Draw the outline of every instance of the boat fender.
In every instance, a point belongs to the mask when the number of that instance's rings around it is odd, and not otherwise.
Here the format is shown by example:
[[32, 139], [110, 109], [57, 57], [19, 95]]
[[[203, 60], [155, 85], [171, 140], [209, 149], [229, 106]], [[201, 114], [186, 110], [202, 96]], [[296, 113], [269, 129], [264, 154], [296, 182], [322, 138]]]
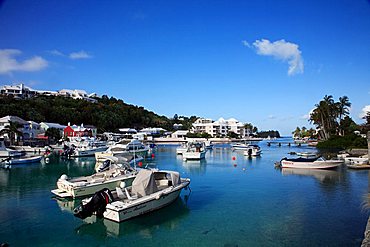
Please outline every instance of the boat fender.
[[49, 161], [49, 158], [46, 158], [45, 161], [47, 163], [49, 163], [50, 159]]
[[60, 180], [67, 180], [68, 178], [69, 177], [65, 174], [62, 174], [60, 178]]

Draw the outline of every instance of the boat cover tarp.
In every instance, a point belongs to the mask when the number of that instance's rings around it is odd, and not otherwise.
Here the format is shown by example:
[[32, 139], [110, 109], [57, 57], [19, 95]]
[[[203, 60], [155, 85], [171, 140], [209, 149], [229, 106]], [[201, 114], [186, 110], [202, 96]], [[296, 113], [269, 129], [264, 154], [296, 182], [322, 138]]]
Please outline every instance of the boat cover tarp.
[[146, 196], [158, 191], [157, 185], [156, 185], [154, 176], [153, 171], [149, 170], [141, 169], [134, 180], [132, 184], [132, 193], [137, 195], [140, 196]]
[[180, 184], [181, 183], [180, 174], [177, 172], [171, 172], [171, 176], [172, 184], [175, 186]]

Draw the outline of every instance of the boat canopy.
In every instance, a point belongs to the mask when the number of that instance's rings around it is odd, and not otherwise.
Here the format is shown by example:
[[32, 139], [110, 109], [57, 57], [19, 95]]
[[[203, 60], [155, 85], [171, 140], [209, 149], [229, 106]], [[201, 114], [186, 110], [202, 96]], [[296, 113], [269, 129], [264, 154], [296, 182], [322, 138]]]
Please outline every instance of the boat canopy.
[[155, 182], [155, 178], [152, 170], [148, 170], [142, 169], [142, 171], [141, 169], [132, 183], [132, 193], [136, 194], [139, 196], [144, 196], [149, 195], [158, 191], [158, 190], [157, 186]]

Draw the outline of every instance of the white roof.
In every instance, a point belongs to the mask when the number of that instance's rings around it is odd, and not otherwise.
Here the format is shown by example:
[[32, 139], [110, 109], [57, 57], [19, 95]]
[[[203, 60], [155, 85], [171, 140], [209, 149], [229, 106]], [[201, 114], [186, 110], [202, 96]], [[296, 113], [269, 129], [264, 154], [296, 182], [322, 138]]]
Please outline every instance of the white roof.
[[54, 123], [42, 122], [39, 124], [44, 125], [45, 125], [49, 127], [50, 128], [64, 129], [66, 126], [64, 125], [58, 124], [60, 123]]
[[28, 123], [24, 120], [16, 116], [11, 116], [10, 115], [0, 118], [0, 122], [4, 123], [5, 122], [9, 123], [10, 122], [15, 122], [20, 124], [24, 124]]

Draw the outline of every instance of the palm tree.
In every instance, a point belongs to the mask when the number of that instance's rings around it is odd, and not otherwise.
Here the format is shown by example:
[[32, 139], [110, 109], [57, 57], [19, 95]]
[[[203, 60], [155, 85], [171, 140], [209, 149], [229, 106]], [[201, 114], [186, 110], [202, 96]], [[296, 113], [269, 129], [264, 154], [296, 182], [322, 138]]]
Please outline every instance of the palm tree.
[[331, 134], [331, 133], [335, 133], [336, 121], [336, 120], [338, 113], [336, 105], [334, 102], [333, 97], [330, 95], [325, 95], [323, 100], [321, 100], [318, 105], [317, 103], [315, 106], [316, 107], [311, 114], [310, 117], [309, 121], [314, 123], [321, 130], [320, 133], [321, 137], [325, 140], [329, 139]]
[[349, 102], [349, 98], [346, 96], [344, 96], [339, 98], [339, 102], [337, 102], [337, 107], [339, 115], [339, 127], [340, 125], [339, 132], [340, 134], [344, 135], [344, 133], [340, 133], [344, 130], [343, 129], [341, 126], [342, 122], [342, 118], [347, 115], [349, 114], [349, 107], [351, 107], [351, 103]]
[[21, 136], [22, 134], [22, 132], [18, 130], [19, 126], [19, 124], [15, 122], [10, 121], [9, 123], [10, 124], [6, 126], [0, 131], [0, 135], [2, 135], [7, 134], [9, 138], [10, 142], [10, 145], [14, 144], [13, 143], [12, 141], [17, 138], [15, 137], [17, 136]]
[[302, 137], [300, 136], [301, 134], [301, 129], [299, 127], [295, 127], [297, 128], [292, 132], [294, 138], [295, 136], [295, 138]]

